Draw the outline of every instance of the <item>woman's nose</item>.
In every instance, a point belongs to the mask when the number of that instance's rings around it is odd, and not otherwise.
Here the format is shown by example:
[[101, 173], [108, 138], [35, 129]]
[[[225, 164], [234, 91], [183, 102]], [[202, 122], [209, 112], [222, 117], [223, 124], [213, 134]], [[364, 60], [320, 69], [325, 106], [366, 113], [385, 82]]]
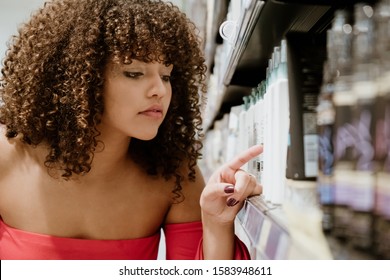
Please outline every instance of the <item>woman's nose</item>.
[[149, 92], [149, 96], [153, 96], [162, 97], [166, 95], [170, 89], [170, 85], [169, 82], [164, 81], [162, 77], [159, 75], [155, 75], [152, 80], [152, 83]]

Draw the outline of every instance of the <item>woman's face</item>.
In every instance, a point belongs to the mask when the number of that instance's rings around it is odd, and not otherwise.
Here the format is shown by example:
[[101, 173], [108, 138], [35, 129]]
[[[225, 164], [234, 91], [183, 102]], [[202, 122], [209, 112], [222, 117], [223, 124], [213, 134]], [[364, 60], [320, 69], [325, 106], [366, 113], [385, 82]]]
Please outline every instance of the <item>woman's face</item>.
[[104, 111], [101, 124], [103, 128], [102, 132], [107, 130], [111, 133], [119, 133], [125, 136], [137, 138], [141, 140], [148, 140], [152, 139], [156, 136], [158, 129], [167, 113], [168, 108], [171, 100], [172, 92], [170, 81], [170, 77], [173, 66], [167, 66], [158, 62], [151, 63], [147, 63], [137, 60], [133, 60], [131, 64], [118, 64], [111, 62], [107, 65], [104, 75], [105, 79], [104, 90]]

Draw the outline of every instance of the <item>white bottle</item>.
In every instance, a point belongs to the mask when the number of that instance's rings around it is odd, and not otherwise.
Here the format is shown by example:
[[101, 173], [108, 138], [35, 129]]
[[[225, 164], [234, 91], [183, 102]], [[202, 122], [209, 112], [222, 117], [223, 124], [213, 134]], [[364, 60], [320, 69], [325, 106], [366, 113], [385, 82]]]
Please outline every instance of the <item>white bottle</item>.
[[278, 73], [275, 89], [278, 111], [277, 126], [276, 130], [278, 130], [278, 153], [277, 157], [278, 173], [277, 180], [278, 178], [277, 187], [275, 190], [274, 199], [275, 204], [282, 204], [284, 198], [286, 183], [287, 150], [290, 118], [289, 109], [289, 94], [288, 85], [287, 62], [287, 51], [286, 40], [281, 40], [280, 57], [280, 62], [278, 66]]

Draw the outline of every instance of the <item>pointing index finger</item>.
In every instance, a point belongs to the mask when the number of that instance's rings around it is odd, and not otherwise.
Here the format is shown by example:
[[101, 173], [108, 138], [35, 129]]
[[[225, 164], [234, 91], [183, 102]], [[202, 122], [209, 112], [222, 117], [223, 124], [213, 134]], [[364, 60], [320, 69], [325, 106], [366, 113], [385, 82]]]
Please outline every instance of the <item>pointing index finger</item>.
[[244, 151], [234, 158], [234, 159], [227, 163], [227, 167], [235, 171], [239, 169], [253, 158], [259, 155], [263, 150], [263, 149], [262, 145], [255, 145]]

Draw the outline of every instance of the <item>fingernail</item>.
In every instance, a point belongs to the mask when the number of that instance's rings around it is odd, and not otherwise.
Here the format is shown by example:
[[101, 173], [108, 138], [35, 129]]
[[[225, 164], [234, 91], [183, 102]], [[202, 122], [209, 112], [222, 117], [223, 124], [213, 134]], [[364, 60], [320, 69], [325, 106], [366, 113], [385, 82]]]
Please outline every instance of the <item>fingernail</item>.
[[230, 194], [234, 192], [234, 186], [233, 185], [229, 185], [224, 188], [224, 192], [227, 194]]
[[232, 207], [239, 203], [239, 201], [235, 200], [237, 199], [231, 198], [227, 201], [227, 206]]

